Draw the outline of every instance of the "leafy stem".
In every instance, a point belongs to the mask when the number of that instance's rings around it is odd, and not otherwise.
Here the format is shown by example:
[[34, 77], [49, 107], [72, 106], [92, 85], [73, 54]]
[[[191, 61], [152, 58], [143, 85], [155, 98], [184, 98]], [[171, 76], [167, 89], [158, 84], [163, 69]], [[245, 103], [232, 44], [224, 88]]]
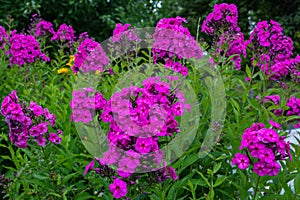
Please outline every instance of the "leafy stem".
[[253, 200], [255, 200], [258, 192], [258, 187], [260, 182], [260, 178], [261, 178], [259, 175], [256, 183], [256, 185], [254, 193]]

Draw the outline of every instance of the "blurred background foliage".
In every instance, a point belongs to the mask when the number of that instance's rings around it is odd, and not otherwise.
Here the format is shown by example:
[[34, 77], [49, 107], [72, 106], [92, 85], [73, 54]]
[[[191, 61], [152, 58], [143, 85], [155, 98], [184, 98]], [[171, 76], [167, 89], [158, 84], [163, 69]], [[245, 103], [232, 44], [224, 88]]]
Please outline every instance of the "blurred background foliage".
[[[55, 23], [56, 27], [63, 23], [72, 25], [77, 34], [86, 32], [100, 42], [110, 37], [114, 28], [116, 23], [129, 23], [139, 28], [146, 27], [154, 27], [159, 19], [163, 18], [181, 16], [187, 18], [189, 22], [187, 26], [193, 35], [196, 35], [199, 19], [201, 25], [205, 18], [212, 10], [215, 3], [233, 3], [238, 7], [239, 13], [239, 25], [247, 37], [250, 32], [258, 21], [267, 20], [272, 19], [281, 23], [284, 29], [285, 33], [293, 39], [296, 52], [299, 53], [300, 47], [299, 41], [300, 37], [300, 0], [254, 0], [250, 1], [242, 0], [212, 0], [186, 0], [182, 1], [170, 0], [59, 0], [13, 0], [0, 0], [0, 25], [4, 25], [11, 16], [14, 20], [14, 24], [18, 30], [26, 29], [30, 21], [31, 15], [37, 13], [45, 20]], [[206, 39], [204, 34], [199, 34]]]

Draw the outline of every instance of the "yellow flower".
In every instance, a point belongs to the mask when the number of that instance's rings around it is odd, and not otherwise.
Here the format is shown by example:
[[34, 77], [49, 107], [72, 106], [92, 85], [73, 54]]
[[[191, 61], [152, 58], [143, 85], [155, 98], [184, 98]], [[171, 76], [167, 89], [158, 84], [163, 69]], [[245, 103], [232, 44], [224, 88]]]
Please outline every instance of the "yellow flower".
[[75, 56], [74, 55], [70, 55], [70, 57], [68, 58], [70, 58], [67, 64], [66, 65], [70, 67], [72, 67], [74, 64]]
[[96, 76], [98, 74], [100, 74], [100, 70], [96, 70], [95, 72]]
[[67, 68], [61, 68], [57, 70], [58, 74], [66, 73], [67, 75], [69, 73], [69, 69]]

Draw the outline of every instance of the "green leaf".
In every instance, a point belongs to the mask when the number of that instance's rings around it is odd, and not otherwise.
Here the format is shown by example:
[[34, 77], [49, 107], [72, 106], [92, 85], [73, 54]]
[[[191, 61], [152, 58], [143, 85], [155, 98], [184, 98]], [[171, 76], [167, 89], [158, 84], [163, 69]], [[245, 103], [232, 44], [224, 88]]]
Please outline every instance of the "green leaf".
[[205, 182], [207, 185], [207, 186], [211, 186], [208, 180], [201, 172], [197, 171], [196, 171], [201, 177]]
[[12, 161], [12, 159], [8, 156], [4, 155], [0, 157], [3, 158], [3, 159]]
[[213, 187], [216, 187], [220, 185], [225, 181], [227, 177], [226, 176], [222, 176], [222, 177], [217, 178], [216, 182], [214, 183]]
[[62, 198], [61, 197], [61, 195], [53, 192], [50, 192], [47, 194], [52, 195], [58, 197]]
[[295, 176], [294, 184], [294, 188], [296, 193], [299, 194], [300, 194], [300, 174], [297, 174], [296, 178]]
[[246, 73], [249, 78], [252, 78], [252, 74], [250, 69], [248, 65], [246, 65]]
[[218, 164], [214, 166], [213, 171], [214, 174], [218, 172], [222, 164], [223, 163], [218, 163]]
[[186, 168], [194, 163], [199, 160], [199, 158], [198, 154], [188, 154], [186, 160], [185, 158], [181, 165], [181, 168], [177, 171], [180, 173]]
[[210, 190], [208, 194], [208, 200], [214, 200], [214, 189], [212, 188], [210, 188]]

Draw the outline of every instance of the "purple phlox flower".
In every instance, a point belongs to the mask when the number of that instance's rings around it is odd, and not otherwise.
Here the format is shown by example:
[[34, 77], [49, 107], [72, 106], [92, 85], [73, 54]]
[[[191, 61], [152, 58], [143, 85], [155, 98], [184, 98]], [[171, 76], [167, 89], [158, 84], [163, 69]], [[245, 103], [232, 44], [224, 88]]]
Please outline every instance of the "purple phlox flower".
[[248, 157], [247, 156], [247, 155], [239, 153], [236, 153], [233, 159], [232, 158], [232, 163], [233, 165], [237, 165], [238, 167], [239, 168], [243, 170], [247, 168], [250, 164], [250, 161]]
[[116, 198], [121, 198], [125, 196], [126, 196], [127, 192], [127, 186], [126, 182], [125, 182], [122, 180], [117, 178], [112, 182], [114, 183], [110, 184], [109, 188], [112, 193], [115, 199]]

